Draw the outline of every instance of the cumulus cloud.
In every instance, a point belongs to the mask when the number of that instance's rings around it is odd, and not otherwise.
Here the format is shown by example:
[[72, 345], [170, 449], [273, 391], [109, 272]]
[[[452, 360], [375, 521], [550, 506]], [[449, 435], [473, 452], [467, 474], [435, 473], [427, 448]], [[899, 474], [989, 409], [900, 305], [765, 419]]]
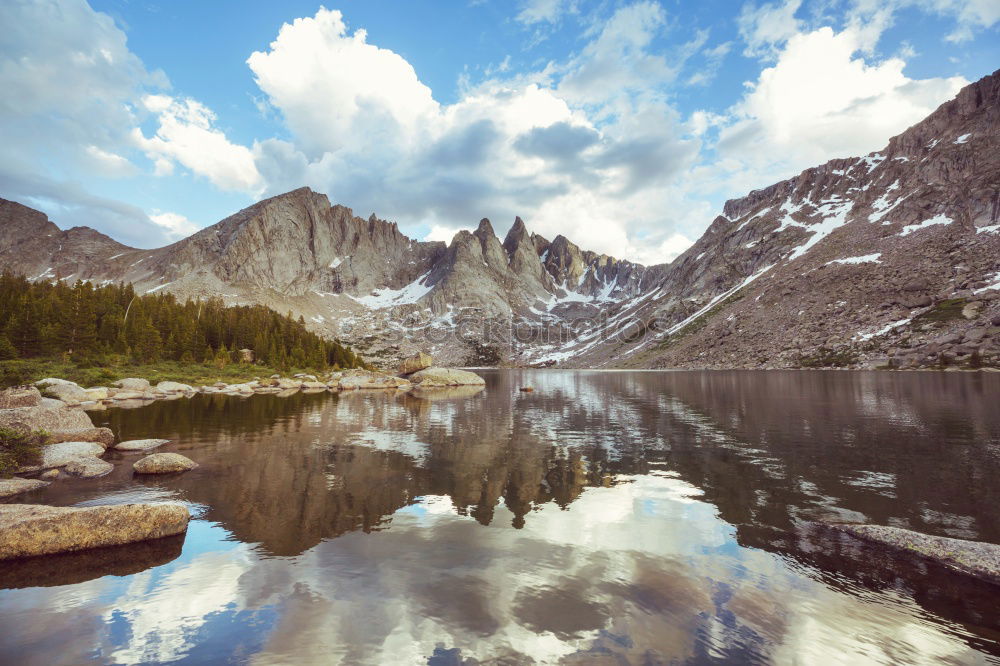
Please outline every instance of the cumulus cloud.
[[526, 25], [532, 25], [543, 22], [550, 23], [555, 23], [564, 15], [568, 13], [576, 13], [578, 9], [576, 0], [522, 0], [519, 11], [515, 17], [516, 21]]
[[784, 2], [766, 3], [757, 6], [750, 2], [743, 6], [737, 23], [740, 34], [746, 44], [744, 54], [751, 57], [774, 54], [779, 45], [800, 31], [803, 23], [794, 16], [801, 6], [801, 0], [785, 0]]
[[148, 139], [137, 127], [133, 133], [134, 140], [156, 164], [157, 172], [163, 174], [172, 172], [171, 160], [178, 162], [195, 173], [207, 178], [220, 189], [253, 192], [259, 187], [261, 179], [255, 165], [252, 152], [246, 147], [230, 142], [222, 131], [214, 127], [216, 117], [212, 111], [193, 99], [176, 99], [167, 95], [147, 95], [141, 100], [146, 109], [156, 115], [159, 125], [155, 134]]
[[193, 222], [182, 215], [177, 213], [160, 211], [158, 210], [149, 215], [150, 219], [156, 224], [165, 229], [167, 234], [171, 240], [180, 240], [194, 233], [203, 226]]
[[968, 83], [963, 77], [912, 79], [904, 74], [905, 61], [897, 57], [870, 64], [862, 54], [869, 38], [863, 28], [851, 26], [839, 32], [827, 27], [792, 36], [778, 53], [774, 65], [763, 70], [741, 101], [730, 110], [730, 122], [722, 129], [716, 149], [722, 160], [735, 160], [748, 173], [739, 173], [740, 185], [758, 187], [832, 158], [862, 155], [883, 146], [889, 138], [922, 119]]

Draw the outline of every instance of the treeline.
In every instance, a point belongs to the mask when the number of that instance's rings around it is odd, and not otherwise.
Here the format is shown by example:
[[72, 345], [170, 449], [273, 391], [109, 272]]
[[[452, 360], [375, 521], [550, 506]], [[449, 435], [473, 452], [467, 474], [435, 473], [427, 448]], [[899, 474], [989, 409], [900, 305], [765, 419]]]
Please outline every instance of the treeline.
[[219, 365], [241, 361], [239, 349], [253, 349], [255, 361], [275, 368], [362, 368], [363, 362], [346, 345], [324, 339], [307, 330], [301, 317], [297, 321], [263, 306], [225, 306], [221, 299], [179, 302], [172, 294], [136, 294], [131, 284], [97, 286], [78, 280], [73, 286], [61, 281], [34, 283], [5, 271], [0, 277], [0, 361], [15, 358], [61, 357], [79, 364], [99, 363], [110, 355], [118, 355], [132, 362], [147, 363], [170, 360], [191, 363], [215, 363]]

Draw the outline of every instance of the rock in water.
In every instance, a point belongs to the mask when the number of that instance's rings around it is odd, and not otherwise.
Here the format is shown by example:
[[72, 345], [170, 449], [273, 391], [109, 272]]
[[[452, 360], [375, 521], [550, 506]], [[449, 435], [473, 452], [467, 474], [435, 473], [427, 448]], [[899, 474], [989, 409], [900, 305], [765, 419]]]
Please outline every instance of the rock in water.
[[157, 448], [165, 444], [169, 443], [170, 440], [164, 439], [142, 439], [140, 440], [131, 440], [123, 442], [119, 442], [114, 448], [119, 451], [134, 452], [141, 452]]
[[928, 535], [900, 528], [872, 525], [840, 524], [828, 524], [831, 528], [845, 532], [862, 540], [888, 546], [933, 560], [959, 572], [1000, 583], [1000, 545]]
[[113, 471], [114, 467], [111, 463], [95, 457], [81, 457], [67, 463], [64, 468], [67, 473], [71, 475], [83, 478], [96, 478], [105, 476]]
[[37, 388], [32, 387], [14, 387], [0, 391], [0, 409], [6, 409], [20, 407], [33, 407], [39, 405], [41, 398], [41, 394]]
[[419, 371], [410, 376], [410, 381], [414, 384], [422, 387], [441, 386], [484, 385], [486, 380], [472, 372], [450, 368], [431, 367]]
[[50, 384], [44, 387], [44, 391], [49, 397], [53, 397], [66, 403], [71, 405], [75, 405], [88, 399], [87, 391], [78, 385], [71, 383], [60, 383], [58, 384]]
[[135, 504], [82, 507], [59, 507], [11, 504], [0, 506], [0, 560], [4, 560], [118, 545], [179, 534], [185, 531], [190, 517], [187, 507], [176, 504]]
[[432, 356], [423, 352], [418, 352], [417, 354], [405, 359], [399, 364], [399, 375], [407, 375], [433, 366], [433, 360]]
[[156, 389], [159, 391], [167, 393], [186, 392], [192, 392], [196, 389], [189, 385], [176, 382], [166, 381], [162, 381], [157, 384]]
[[40, 480], [32, 479], [10, 478], [12, 479], [0, 479], [0, 498], [10, 497], [18, 494], [35, 490], [49, 485], [49, 482]]
[[180, 454], [174, 453], [160, 453], [147, 456], [134, 463], [133, 468], [137, 474], [161, 474], [187, 471], [198, 467], [197, 463]]
[[47, 440], [48, 443], [55, 443], [72, 441], [85, 442], [93, 442], [101, 444], [105, 449], [114, 444], [114, 433], [108, 428], [102, 427], [100, 428], [89, 428], [84, 430], [51, 432]]
[[41, 448], [41, 460], [38, 465], [24, 466], [16, 471], [23, 472], [30, 472], [48, 469], [64, 467], [70, 463], [80, 458], [96, 458], [104, 453], [104, 448], [101, 444], [93, 442], [78, 442], [73, 441], [46, 445]]

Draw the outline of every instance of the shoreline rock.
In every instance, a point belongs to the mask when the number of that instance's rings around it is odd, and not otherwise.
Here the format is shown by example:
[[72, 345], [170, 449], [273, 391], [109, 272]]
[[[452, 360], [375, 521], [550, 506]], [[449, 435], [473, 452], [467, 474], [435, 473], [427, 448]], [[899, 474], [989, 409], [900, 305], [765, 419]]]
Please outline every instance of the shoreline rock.
[[485, 380], [480, 376], [470, 371], [451, 368], [431, 367], [419, 371], [410, 376], [410, 380], [413, 384], [423, 388], [454, 386], [470, 386], [485, 385]]
[[6, 498], [45, 487], [49, 485], [48, 481], [33, 479], [24, 479], [15, 477], [8, 479], [0, 479], [0, 498]]
[[830, 523], [822, 523], [827, 527], [850, 535], [866, 542], [888, 547], [931, 560], [959, 572], [996, 583], [1000, 583], [1000, 545], [984, 542], [979, 542], [929, 535], [901, 528], [873, 525]]
[[145, 452], [162, 446], [170, 442], [170, 440], [164, 439], [139, 439], [120, 442], [114, 447], [116, 451], [129, 452]]
[[40, 505], [10, 504], [0, 506], [0, 561], [120, 545], [175, 535], [186, 531], [190, 517], [188, 509], [180, 504], [132, 504], [85, 507], [57, 507]]

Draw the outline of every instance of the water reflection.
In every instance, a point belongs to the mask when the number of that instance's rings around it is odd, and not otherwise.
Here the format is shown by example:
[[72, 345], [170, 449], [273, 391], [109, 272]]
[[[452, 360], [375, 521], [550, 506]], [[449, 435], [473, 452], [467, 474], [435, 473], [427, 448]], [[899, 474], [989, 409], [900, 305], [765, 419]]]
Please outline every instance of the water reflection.
[[[993, 375], [838, 373], [598, 373], [592, 372], [489, 372], [487, 390], [430, 399], [414, 394], [352, 393], [240, 399], [206, 396], [101, 415], [122, 437], [167, 436], [202, 466], [183, 476], [135, 482], [124, 463], [106, 479], [55, 483], [39, 499], [54, 503], [132, 501], [143, 496], [187, 500], [200, 511], [178, 559], [136, 575], [0, 593], [0, 653], [26, 663], [71, 663], [88, 656], [119, 663], [246, 660], [263, 663], [452, 663], [471, 658], [504, 663], [671, 663], [719, 660], [797, 662], [974, 663], [998, 652], [997, 591], [915, 562], [888, 560], [870, 548], [811, 526], [811, 520], [842, 518], [900, 525], [936, 534], [998, 541], [996, 473], [1000, 464], [1000, 417], [995, 410], [1000, 385]], [[91, 632], [72, 649], [43, 636], [63, 636], [78, 615]]]

